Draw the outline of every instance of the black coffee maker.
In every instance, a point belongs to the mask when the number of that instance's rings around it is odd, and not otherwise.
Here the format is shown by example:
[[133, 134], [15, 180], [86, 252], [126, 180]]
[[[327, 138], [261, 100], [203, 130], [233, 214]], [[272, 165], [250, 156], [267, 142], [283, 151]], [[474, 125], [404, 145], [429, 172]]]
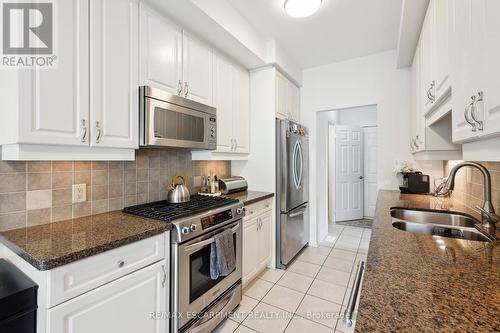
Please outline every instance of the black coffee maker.
[[428, 175], [424, 175], [419, 170], [415, 172], [403, 173], [403, 184], [399, 187], [401, 193], [410, 194], [430, 194], [430, 178]]

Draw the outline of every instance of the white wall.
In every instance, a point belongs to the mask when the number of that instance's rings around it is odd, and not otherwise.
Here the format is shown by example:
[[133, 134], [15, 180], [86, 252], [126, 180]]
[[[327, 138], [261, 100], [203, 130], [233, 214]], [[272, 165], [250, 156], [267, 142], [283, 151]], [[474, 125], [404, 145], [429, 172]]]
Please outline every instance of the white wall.
[[377, 126], [377, 105], [369, 105], [367, 106], [363, 106], [345, 109], [340, 110], [336, 111], [338, 114], [338, 124], [364, 127], [371, 126]]
[[317, 233], [316, 229], [317, 219], [327, 217], [328, 211], [328, 205], [318, 205], [318, 198], [327, 197], [327, 192], [317, 191], [316, 160], [321, 157], [317, 151], [316, 133], [317, 115], [318, 111], [343, 109], [353, 107], [367, 105], [376, 105], [378, 113], [379, 152], [378, 159], [378, 184], [380, 189], [398, 189], [398, 179], [394, 173], [393, 168], [395, 160], [412, 159], [407, 139], [409, 130], [410, 88], [410, 73], [408, 69], [397, 70], [395, 50], [305, 70], [303, 74], [303, 86], [301, 90], [301, 117], [303, 124], [309, 127], [310, 134], [310, 175], [311, 235], [311, 244], [315, 244], [327, 235], [322, 233]]

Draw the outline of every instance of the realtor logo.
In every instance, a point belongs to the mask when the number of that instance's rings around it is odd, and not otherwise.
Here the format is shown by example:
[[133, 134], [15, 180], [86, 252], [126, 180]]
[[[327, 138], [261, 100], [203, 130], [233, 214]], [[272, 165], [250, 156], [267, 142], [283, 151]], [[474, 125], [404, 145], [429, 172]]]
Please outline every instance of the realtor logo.
[[1, 67], [54, 67], [54, 63], [57, 58], [54, 54], [54, 7], [52, 2], [27, 2], [7, 1], [1, 1], [2, 15], [2, 52]]

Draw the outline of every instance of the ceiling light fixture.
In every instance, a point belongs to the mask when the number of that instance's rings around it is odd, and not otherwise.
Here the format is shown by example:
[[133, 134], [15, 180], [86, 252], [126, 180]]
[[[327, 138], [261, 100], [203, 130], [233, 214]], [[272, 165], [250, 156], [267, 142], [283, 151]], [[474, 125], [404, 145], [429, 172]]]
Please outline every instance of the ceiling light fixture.
[[285, 0], [284, 4], [284, 8], [287, 14], [292, 17], [297, 18], [301, 18], [309, 16], [315, 13], [321, 6], [322, 0]]

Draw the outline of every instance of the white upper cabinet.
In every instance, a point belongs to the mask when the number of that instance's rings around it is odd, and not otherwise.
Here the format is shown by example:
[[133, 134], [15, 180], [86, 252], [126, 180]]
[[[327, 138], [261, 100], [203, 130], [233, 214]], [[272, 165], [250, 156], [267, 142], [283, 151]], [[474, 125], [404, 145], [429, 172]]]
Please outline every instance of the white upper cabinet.
[[91, 74], [91, 145], [103, 147], [138, 148], [138, 93], [139, 81], [138, 77], [139, 61], [138, 17], [139, 13], [138, 0], [91, 0], [90, 30], [91, 50], [90, 68]]
[[450, 0], [432, 0], [432, 8], [434, 12], [433, 55], [434, 63], [433, 67], [434, 71], [434, 93], [436, 101], [439, 101], [446, 94], [448, 94], [451, 87], [450, 76], [450, 43], [449, 39], [450, 21], [450, 9], [449, 11]]
[[198, 102], [209, 105], [213, 105], [213, 52], [210, 46], [183, 31], [183, 96]]
[[250, 83], [249, 72], [244, 68], [237, 66], [233, 66], [233, 81], [234, 85], [233, 96], [233, 129], [234, 151], [238, 153], [249, 153], [250, 151], [250, 97]]
[[[88, 145], [89, 107], [89, 58], [88, 54], [89, 46], [89, 3], [85, 1], [59, 1], [56, 13], [59, 26], [64, 28], [58, 29], [58, 69], [36, 69], [20, 70], [2, 73], [1, 76], [5, 79], [12, 75], [17, 75], [19, 81], [15, 91], [4, 96], [3, 100], [15, 97], [19, 112], [18, 131], [15, 135], [18, 139], [11, 142], [0, 142], [0, 144], [9, 143], [29, 143], [59, 145]], [[14, 124], [5, 122], [3, 126], [11, 126]], [[14, 108], [8, 112], [17, 112]]]
[[275, 85], [276, 99], [276, 118], [283, 119], [289, 119], [298, 122], [300, 121], [300, 89], [283, 75], [280, 72], [276, 71], [276, 81]]
[[141, 2], [140, 27], [140, 39], [141, 85], [146, 85], [165, 90], [173, 94], [180, 94], [183, 86], [182, 79], [182, 30], [163, 16], [151, 9]]
[[215, 101], [215, 105], [217, 109], [217, 152], [231, 152], [234, 146], [233, 131], [233, 67], [230, 61], [226, 58], [217, 54], [215, 62], [215, 81], [214, 85], [216, 98]]
[[423, 112], [426, 113], [431, 109], [435, 101], [435, 97], [434, 58], [434, 46], [433, 42], [434, 38], [434, 21], [433, 1], [431, 1], [426, 14], [419, 43], [420, 44], [421, 60], [420, 73], [421, 71], [421, 93]]

